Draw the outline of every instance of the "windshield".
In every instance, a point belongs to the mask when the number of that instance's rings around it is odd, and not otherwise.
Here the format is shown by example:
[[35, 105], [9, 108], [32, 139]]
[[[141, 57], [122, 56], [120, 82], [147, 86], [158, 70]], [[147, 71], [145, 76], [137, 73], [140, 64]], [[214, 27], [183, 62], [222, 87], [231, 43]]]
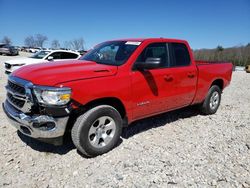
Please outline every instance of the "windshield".
[[141, 42], [118, 41], [112, 41], [110, 42], [106, 42], [96, 46], [93, 50], [90, 51], [81, 58], [81, 60], [94, 61], [97, 63], [104, 64], [113, 65], [118, 66], [124, 64], [126, 61], [140, 44]]
[[41, 50], [43, 51], [38, 51], [38, 52], [31, 56], [31, 58], [39, 59], [43, 59], [46, 55], [50, 53], [50, 51], [45, 51]]

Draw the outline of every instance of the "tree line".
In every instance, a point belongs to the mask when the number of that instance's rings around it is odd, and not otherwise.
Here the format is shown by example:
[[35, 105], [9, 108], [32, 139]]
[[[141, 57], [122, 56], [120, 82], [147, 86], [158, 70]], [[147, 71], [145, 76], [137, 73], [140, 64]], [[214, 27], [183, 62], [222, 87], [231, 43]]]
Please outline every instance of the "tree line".
[[[81, 37], [79, 38], [67, 41], [66, 41], [62, 44], [64, 45], [60, 44], [59, 40], [55, 39], [51, 41], [50, 47], [53, 49], [58, 49], [62, 48], [74, 50], [84, 50], [84, 39]], [[46, 41], [48, 41], [48, 37], [45, 35], [39, 34], [35, 34], [37, 35], [31, 35], [27, 36], [24, 40], [24, 44], [26, 47], [35, 48], [43, 48]], [[11, 45], [12, 44], [12, 40], [7, 36], [4, 36], [1, 42], [5, 44]]]
[[223, 48], [221, 45], [217, 46], [217, 48], [213, 49], [206, 49], [194, 50], [194, 56], [196, 60], [215, 61], [227, 61], [232, 63], [236, 66], [243, 66], [250, 65], [250, 43], [246, 44], [248, 45], [236, 46], [238, 47]]
[[[213, 61], [226, 61], [231, 62], [235, 65], [239, 66], [243, 66], [250, 65], [250, 43], [248, 43], [248, 44], [244, 46], [245, 45], [235, 47], [227, 48], [223, 48], [223, 46], [217, 46], [217, 48], [213, 49], [202, 49], [194, 50], [194, 56], [196, 60]], [[69, 41], [65, 41], [62, 45], [59, 41], [60, 40], [55, 39], [51, 41], [51, 48], [53, 49], [57, 49], [62, 48], [76, 50], [84, 50], [84, 42], [83, 38], [77, 38], [79, 39], [74, 39]], [[48, 41], [48, 37], [44, 35], [40, 34], [37, 34], [33, 36], [32, 35], [28, 36], [24, 39], [24, 45], [28, 47], [43, 47], [44, 43]], [[2, 43], [8, 44], [12, 43], [11, 39], [6, 36], [2, 38]]]

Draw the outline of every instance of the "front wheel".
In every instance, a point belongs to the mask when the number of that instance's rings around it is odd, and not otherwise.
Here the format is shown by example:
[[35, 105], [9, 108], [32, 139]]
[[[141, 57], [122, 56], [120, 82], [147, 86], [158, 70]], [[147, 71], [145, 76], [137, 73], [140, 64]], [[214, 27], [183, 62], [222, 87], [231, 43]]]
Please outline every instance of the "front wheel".
[[217, 110], [220, 104], [221, 98], [221, 90], [217, 85], [213, 85], [209, 90], [207, 95], [204, 101], [201, 106], [201, 110], [203, 114], [207, 115], [216, 113]]
[[116, 109], [111, 106], [107, 105], [100, 105], [89, 110], [77, 118], [77, 119], [72, 129], [71, 134], [73, 142], [77, 149], [82, 153], [90, 157], [93, 157], [107, 152], [114, 148], [117, 144], [119, 140], [121, 134], [122, 128], [122, 119], [119, 113]]

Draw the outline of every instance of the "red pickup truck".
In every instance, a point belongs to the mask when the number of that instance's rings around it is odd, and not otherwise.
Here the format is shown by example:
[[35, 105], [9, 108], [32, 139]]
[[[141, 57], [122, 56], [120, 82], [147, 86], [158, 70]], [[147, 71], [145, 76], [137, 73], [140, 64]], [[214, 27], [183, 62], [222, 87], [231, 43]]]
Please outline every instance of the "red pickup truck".
[[3, 108], [9, 120], [21, 133], [37, 139], [57, 145], [61, 144], [66, 131], [70, 131], [73, 142], [78, 150], [84, 154], [91, 157], [105, 153], [115, 147], [120, 137], [123, 127], [136, 120], [198, 103], [203, 114], [214, 114], [219, 106], [223, 89], [230, 83], [232, 72], [232, 63], [195, 61], [188, 43], [183, 40], [156, 38], [149, 39], [129, 39], [109, 41], [98, 45], [87, 53], [79, 60], [37, 64], [23, 67], [15, 71], [8, 77], [7, 92], [7, 99], [3, 104]]

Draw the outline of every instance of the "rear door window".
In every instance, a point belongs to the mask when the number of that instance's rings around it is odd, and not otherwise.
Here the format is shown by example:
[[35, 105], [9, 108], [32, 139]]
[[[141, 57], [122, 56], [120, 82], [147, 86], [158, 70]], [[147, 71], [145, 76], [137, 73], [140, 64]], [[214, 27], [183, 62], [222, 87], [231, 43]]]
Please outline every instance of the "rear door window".
[[170, 68], [171, 67], [177, 66], [175, 67], [182, 66], [186, 66], [190, 65], [191, 60], [190, 57], [189, 52], [185, 44], [179, 43], [171, 43], [172, 59], [170, 64]]

